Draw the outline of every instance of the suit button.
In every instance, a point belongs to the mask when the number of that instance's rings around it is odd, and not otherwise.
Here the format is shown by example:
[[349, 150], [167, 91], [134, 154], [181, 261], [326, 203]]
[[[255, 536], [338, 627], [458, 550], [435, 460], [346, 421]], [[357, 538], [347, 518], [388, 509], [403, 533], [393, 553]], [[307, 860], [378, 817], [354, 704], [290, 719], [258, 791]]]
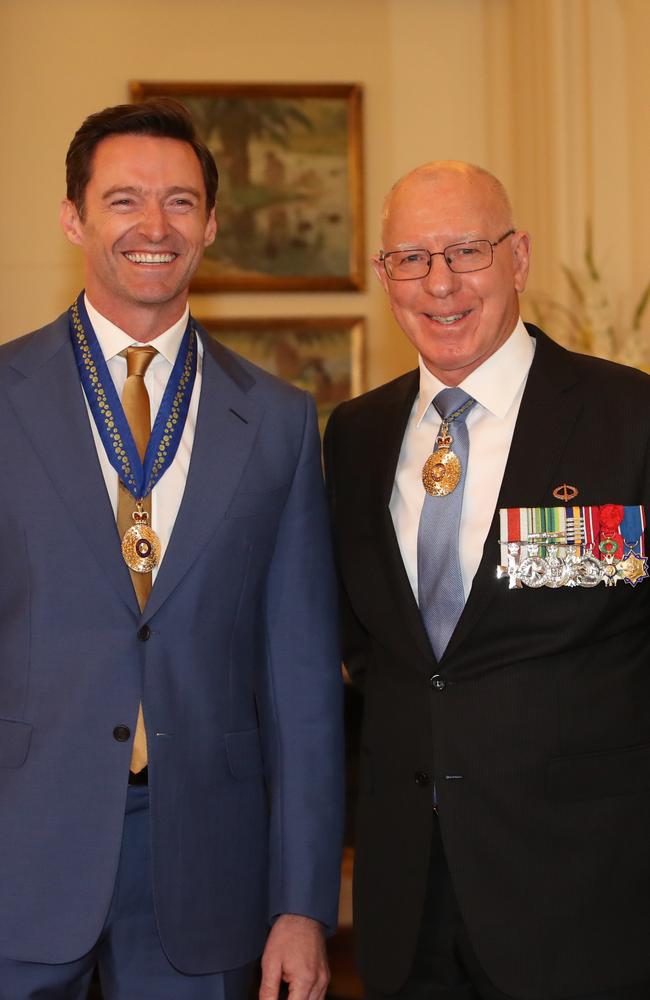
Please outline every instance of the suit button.
[[130, 736], [130, 730], [128, 726], [122, 725], [118, 725], [114, 728], [113, 733], [114, 739], [119, 742], [125, 742], [129, 740]]
[[438, 674], [434, 674], [430, 679], [430, 683], [433, 689], [440, 692], [446, 688], [446, 681], [444, 677]]
[[429, 783], [429, 776], [427, 772], [416, 771], [414, 774], [414, 779], [417, 786], [426, 787]]
[[138, 639], [143, 642], [147, 641], [151, 635], [151, 630], [148, 625], [144, 625], [138, 630], [137, 635]]

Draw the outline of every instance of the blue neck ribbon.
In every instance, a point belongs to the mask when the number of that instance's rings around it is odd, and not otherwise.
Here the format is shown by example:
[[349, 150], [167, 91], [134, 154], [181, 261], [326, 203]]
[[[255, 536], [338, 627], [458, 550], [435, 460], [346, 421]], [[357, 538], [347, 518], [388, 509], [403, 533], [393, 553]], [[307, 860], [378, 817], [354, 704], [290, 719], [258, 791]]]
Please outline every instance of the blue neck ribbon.
[[71, 338], [82, 385], [108, 458], [124, 486], [136, 500], [141, 500], [148, 495], [172, 462], [179, 446], [189, 407], [197, 369], [197, 338], [193, 323], [190, 317], [152, 429], [144, 460], [140, 459], [129, 425], [95, 333], [86, 310], [83, 290], [69, 311]]

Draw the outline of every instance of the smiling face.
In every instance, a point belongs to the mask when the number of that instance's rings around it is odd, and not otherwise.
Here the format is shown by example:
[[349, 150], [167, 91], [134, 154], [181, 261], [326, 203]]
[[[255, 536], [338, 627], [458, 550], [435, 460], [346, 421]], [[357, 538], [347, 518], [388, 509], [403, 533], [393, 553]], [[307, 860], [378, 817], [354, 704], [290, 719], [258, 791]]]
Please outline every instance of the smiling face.
[[[497, 350], [508, 338], [514, 329], [519, 315], [518, 294], [524, 290], [528, 270], [530, 247], [528, 235], [519, 230], [494, 249], [493, 263], [489, 268], [469, 273], [453, 273], [442, 256], [433, 256], [430, 274], [424, 278], [402, 281], [389, 280], [379, 257], [373, 258], [373, 266], [388, 296], [396, 320], [422, 357], [428, 369], [449, 387], [457, 385]], [[386, 253], [396, 250], [422, 248], [438, 253], [451, 244], [478, 239], [497, 240], [512, 227], [508, 206], [490, 178], [463, 165], [416, 171], [401, 182], [390, 196], [383, 234], [383, 248]]]
[[185, 308], [189, 283], [199, 264], [205, 247], [213, 241], [216, 233], [214, 210], [207, 214], [205, 188], [201, 167], [192, 147], [187, 143], [174, 139], [128, 134], [110, 136], [99, 143], [94, 153], [91, 176], [85, 192], [83, 219], [73, 202], [63, 201], [60, 217], [62, 227], [69, 240], [83, 249], [86, 292], [94, 307], [103, 315], [139, 341], [152, 339], [179, 319]]

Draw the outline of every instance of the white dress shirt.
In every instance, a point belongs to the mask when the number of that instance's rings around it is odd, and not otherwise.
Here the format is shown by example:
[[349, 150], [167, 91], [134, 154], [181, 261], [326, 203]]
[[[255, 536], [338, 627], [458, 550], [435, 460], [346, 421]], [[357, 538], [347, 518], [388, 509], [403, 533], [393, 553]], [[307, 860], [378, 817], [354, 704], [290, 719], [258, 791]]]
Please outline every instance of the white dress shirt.
[[[476, 400], [466, 419], [469, 439], [469, 455], [466, 470], [459, 538], [459, 555], [465, 599], [468, 595], [482, 556], [483, 549], [495, 509], [519, 409], [536, 344], [520, 318], [514, 331], [503, 345], [461, 383], [461, 388]], [[420, 357], [420, 389], [413, 405], [401, 447], [390, 503], [390, 509], [402, 557], [414, 595], [418, 600], [417, 559], [417, 539], [419, 522], [425, 495], [421, 477], [422, 467], [434, 448], [441, 419], [431, 401], [446, 385], [430, 372]], [[498, 549], [494, 554], [495, 566], [499, 558]]]
[[[203, 345], [197, 337], [197, 370], [187, 417], [177, 452], [172, 462], [152, 490], [152, 508], [151, 525], [161, 542], [161, 560], [151, 576], [154, 580], [164, 556], [184, 493], [194, 439], [202, 376]], [[146, 344], [155, 348], [158, 353], [151, 362], [145, 374], [145, 384], [150, 398], [151, 420], [153, 424], [178, 352], [188, 320], [189, 306], [174, 325]], [[127, 376], [127, 361], [119, 353], [129, 346], [143, 346], [100, 314], [85, 296], [85, 306], [120, 399]], [[88, 412], [101, 469], [115, 517], [117, 516], [118, 491], [118, 474], [109, 461], [87, 401]]]

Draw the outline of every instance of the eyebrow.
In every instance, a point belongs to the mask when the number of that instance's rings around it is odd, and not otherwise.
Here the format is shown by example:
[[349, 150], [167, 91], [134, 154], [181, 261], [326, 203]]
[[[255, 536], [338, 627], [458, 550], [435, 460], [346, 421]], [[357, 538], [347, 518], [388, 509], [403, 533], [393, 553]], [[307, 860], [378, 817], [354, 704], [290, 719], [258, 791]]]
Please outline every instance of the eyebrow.
[[[446, 244], [448, 246], [454, 245], [457, 243], [461, 243], [473, 241], [485, 238], [478, 235], [479, 230], [475, 230], [456, 237]], [[400, 250], [417, 249], [424, 248], [423, 243], [408, 242], [396, 243], [395, 249]], [[440, 237], [441, 243], [444, 237]]]
[[[138, 186], [130, 185], [115, 185], [102, 194], [102, 200], [106, 200], [115, 195], [121, 193], [140, 195], [146, 192], [146, 189]], [[189, 194], [200, 200], [201, 194], [198, 190], [188, 186], [176, 185], [166, 189], [163, 194], [167, 197], [171, 195], [182, 194]]]

